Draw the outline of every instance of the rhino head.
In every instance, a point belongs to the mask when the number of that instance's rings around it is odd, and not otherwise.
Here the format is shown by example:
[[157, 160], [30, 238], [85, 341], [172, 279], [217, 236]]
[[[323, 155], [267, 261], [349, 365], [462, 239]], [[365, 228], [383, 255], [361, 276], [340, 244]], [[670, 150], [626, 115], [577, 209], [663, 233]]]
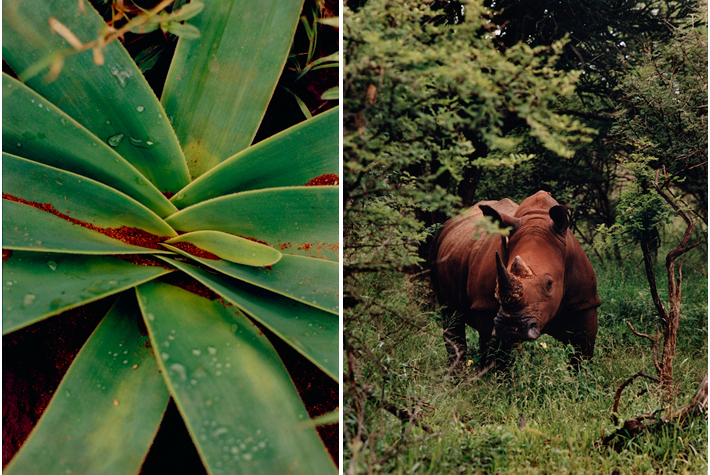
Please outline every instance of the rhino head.
[[558, 313], [564, 293], [565, 261], [565, 240], [568, 224], [566, 211], [568, 207], [557, 205], [545, 213], [521, 218], [497, 214], [495, 219], [514, 227], [509, 239], [504, 236], [501, 249], [508, 262], [508, 267], [504, 264], [500, 254], [496, 251], [496, 281], [495, 296], [501, 306], [494, 320], [493, 336], [503, 339], [519, 341], [537, 339], [550, 320]]

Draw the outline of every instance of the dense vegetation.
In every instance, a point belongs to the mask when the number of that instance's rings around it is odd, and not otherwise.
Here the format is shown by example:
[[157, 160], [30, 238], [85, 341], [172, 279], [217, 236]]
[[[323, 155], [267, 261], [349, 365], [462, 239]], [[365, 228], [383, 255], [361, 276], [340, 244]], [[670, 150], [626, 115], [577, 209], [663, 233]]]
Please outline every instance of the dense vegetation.
[[[350, 311], [348, 341], [351, 346], [350, 377], [346, 380], [345, 445], [346, 473], [609, 473], [627, 474], [650, 473], [705, 473], [707, 469], [707, 421], [700, 417], [684, 428], [670, 423], [623, 443], [604, 445], [601, 440], [616, 429], [611, 417], [615, 391], [620, 383], [639, 370], [654, 373], [650, 343], [631, 334], [625, 323], [630, 321], [638, 331], [654, 334], [656, 323], [642, 268], [630, 261], [626, 266], [595, 264], [600, 284], [600, 328], [594, 359], [578, 373], [568, 367], [569, 349], [545, 335], [535, 342], [523, 344], [509, 375], [494, 374], [475, 380], [476, 370], [473, 364], [460, 382], [447, 377], [446, 356], [441, 339], [440, 315], [432, 306], [426, 282], [408, 283], [394, 272], [370, 276], [368, 288], [372, 305], [361, 304]], [[687, 404], [707, 368], [707, 282], [702, 272], [685, 276], [686, 294], [676, 368], [679, 404]], [[652, 409], [661, 409], [660, 396], [654, 382], [637, 379], [625, 392], [618, 412], [622, 420]], [[476, 345], [476, 332], [469, 332], [469, 344]]]
[[[605, 440], [626, 419], [643, 413], [664, 414], [689, 402], [707, 369], [707, 7], [690, 2], [548, 2], [532, 10], [523, 2], [389, 2], [352, 0], [344, 12], [345, 350], [345, 470], [349, 473], [395, 472], [582, 473], [706, 472], [707, 427], [702, 417], [686, 424], [661, 423], [629, 440]], [[591, 258], [599, 278], [600, 328], [594, 360], [578, 373], [566, 367], [569, 349], [547, 337], [524, 345], [510, 372], [475, 378], [476, 354], [471, 350], [468, 375], [453, 381], [447, 371], [438, 310], [421, 263], [429, 240], [446, 218], [478, 201], [508, 197], [519, 201], [540, 189], [549, 190], [558, 201], [571, 206], [572, 229]], [[618, 420], [611, 417], [618, 386], [639, 370], [655, 372], [650, 342], [633, 334], [625, 322], [652, 336], [661, 328], [658, 303], [669, 302], [666, 256], [687, 229], [681, 211], [695, 227], [669, 274], [678, 283], [678, 266], [682, 265], [682, 301], [674, 367], [674, 401], [670, 403], [651, 379], [635, 380], [622, 394]], [[470, 348], [476, 348], [476, 332], [469, 332]], [[649, 278], [660, 292], [656, 299]]]

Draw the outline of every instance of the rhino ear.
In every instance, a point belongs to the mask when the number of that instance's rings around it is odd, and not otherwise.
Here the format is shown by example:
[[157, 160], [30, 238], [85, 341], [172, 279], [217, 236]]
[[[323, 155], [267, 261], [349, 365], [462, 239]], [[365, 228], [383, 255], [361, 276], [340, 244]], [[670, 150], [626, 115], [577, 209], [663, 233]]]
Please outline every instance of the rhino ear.
[[480, 209], [484, 215], [492, 218], [501, 228], [512, 227], [513, 231], [519, 227], [521, 220], [518, 218], [502, 213], [500, 213], [490, 206], [486, 205], [480, 205]]
[[565, 235], [569, 225], [567, 211], [569, 207], [565, 205], [556, 205], [551, 208], [549, 212], [550, 217], [553, 221], [553, 227], [555, 231], [564, 236]]

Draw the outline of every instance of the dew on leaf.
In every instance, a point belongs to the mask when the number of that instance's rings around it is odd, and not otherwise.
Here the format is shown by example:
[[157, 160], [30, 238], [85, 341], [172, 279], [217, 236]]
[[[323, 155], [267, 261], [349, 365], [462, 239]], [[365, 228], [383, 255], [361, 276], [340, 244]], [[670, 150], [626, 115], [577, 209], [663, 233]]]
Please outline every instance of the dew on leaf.
[[120, 82], [121, 87], [126, 88], [127, 79], [131, 77], [132, 75], [131, 71], [127, 70], [121, 70], [117, 65], [110, 65], [111, 74]]
[[36, 295], [29, 293], [25, 295], [23, 299], [23, 305], [26, 306], [30, 305], [35, 301], [36, 297]]
[[150, 145], [146, 142], [143, 142], [143, 140], [134, 138], [133, 137], [129, 137], [129, 142], [130, 140], [131, 145], [142, 148], [149, 148], [154, 143], [149, 141]]
[[57, 268], [57, 263], [54, 261], [49, 261], [48, 260], [47, 265], [52, 271], [55, 271]]
[[109, 137], [107, 141], [109, 145], [113, 147], [117, 147], [121, 142], [124, 136], [123, 134], [116, 134], [116, 135]]
[[143, 112], [145, 108], [143, 107], [145, 106], [137, 106], [136, 110], [140, 113], [141, 112]]
[[170, 370], [178, 374], [179, 377], [181, 381], [185, 381], [187, 380], [187, 376], [185, 367], [181, 364], [177, 363], [174, 363], [169, 366]]
[[228, 431], [228, 429], [224, 427], [220, 427], [216, 429], [211, 434], [213, 438], [216, 438], [227, 433]]

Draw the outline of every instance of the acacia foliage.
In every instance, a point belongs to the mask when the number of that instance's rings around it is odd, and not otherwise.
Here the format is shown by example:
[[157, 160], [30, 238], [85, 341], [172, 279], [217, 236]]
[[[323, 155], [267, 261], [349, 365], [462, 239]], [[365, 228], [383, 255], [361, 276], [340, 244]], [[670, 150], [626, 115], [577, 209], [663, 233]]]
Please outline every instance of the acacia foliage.
[[580, 73], [559, 71], [555, 66], [564, 45], [562, 41], [534, 48], [522, 42], [502, 51], [496, 48], [493, 24], [486, 20], [487, 12], [480, 1], [468, 2], [463, 22], [453, 25], [443, 24], [424, 2], [371, 0], [355, 13], [346, 8], [344, 14], [344, 224], [346, 276], [353, 272], [404, 267], [418, 262], [417, 244], [424, 240], [427, 231], [420, 217], [423, 212], [454, 211], [460, 199], [450, 192], [469, 167], [513, 166], [533, 157], [524, 150], [531, 142], [562, 156], [571, 157], [577, 144], [584, 142], [593, 131], [569, 116], [555, 112], [560, 101], [572, 95]]
[[559, 69], [581, 71], [573, 100], [566, 100], [560, 109], [578, 117], [598, 132], [590, 143], [577, 148], [574, 157], [564, 158], [529, 144], [529, 153], [535, 153], [538, 159], [507, 169], [484, 172], [479, 178], [472, 202], [499, 196], [521, 199], [542, 188], [551, 192], [555, 198], [571, 207], [571, 223], [578, 238], [590, 246], [597, 238], [596, 228], [601, 224], [611, 227], [618, 212], [618, 198], [624, 184], [617, 162], [617, 154], [628, 152], [626, 146], [610, 136], [621, 93], [618, 87], [644, 58], [644, 45], [651, 43], [661, 44], [671, 38], [673, 29], [692, 11], [693, 1], [657, 0], [640, 3], [634, 0], [591, 0], [583, 2], [550, 0], [537, 1], [533, 9], [525, 0], [487, 0], [486, 5], [491, 7], [493, 21], [502, 26], [496, 40], [498, 47], [504, 49], [522, 41], [534, 47], [546, 45], [565, 37], [569, 38], [555, 67]]
[[707, 46], [707, 3], [694, 14], [690, 15], [673, 30], [673, 37], [667, 42], [654, 42], [646, 44], [643, 57], [639, 64], [624, 77], [617, 88], [618, 99], [612, 138], [625, 150], [615, 156], [630, 182], [620, 196], [616, 221], [609, 228], [603, 227], [606, 242], [625, 245], [640, 243], [654, 235], [675, 215], [650, 185], [659, 169], [662, 188], [670, 192], [697, 221], [707, 226], [708, 127], [707, 106], [708, 51]]
[[707, 224], [708, 128], [708, 95], [707, 3], [701, 3], [700, 10], [687, 18], [677, 27], [673, 29], [673, 38], [667, 43], [652, 42], [646, 45], [641, 63], [623, 79], [619, 87], [618, 112], [614, 131], [617, 139], [634, 152], [621, 158], [621, 163], [631, 167], [637, 179], [643, 181], [649, 170], [664, 169], [666, 175], [666, 186], [677, 189], [692, 207], [697, 217]]

